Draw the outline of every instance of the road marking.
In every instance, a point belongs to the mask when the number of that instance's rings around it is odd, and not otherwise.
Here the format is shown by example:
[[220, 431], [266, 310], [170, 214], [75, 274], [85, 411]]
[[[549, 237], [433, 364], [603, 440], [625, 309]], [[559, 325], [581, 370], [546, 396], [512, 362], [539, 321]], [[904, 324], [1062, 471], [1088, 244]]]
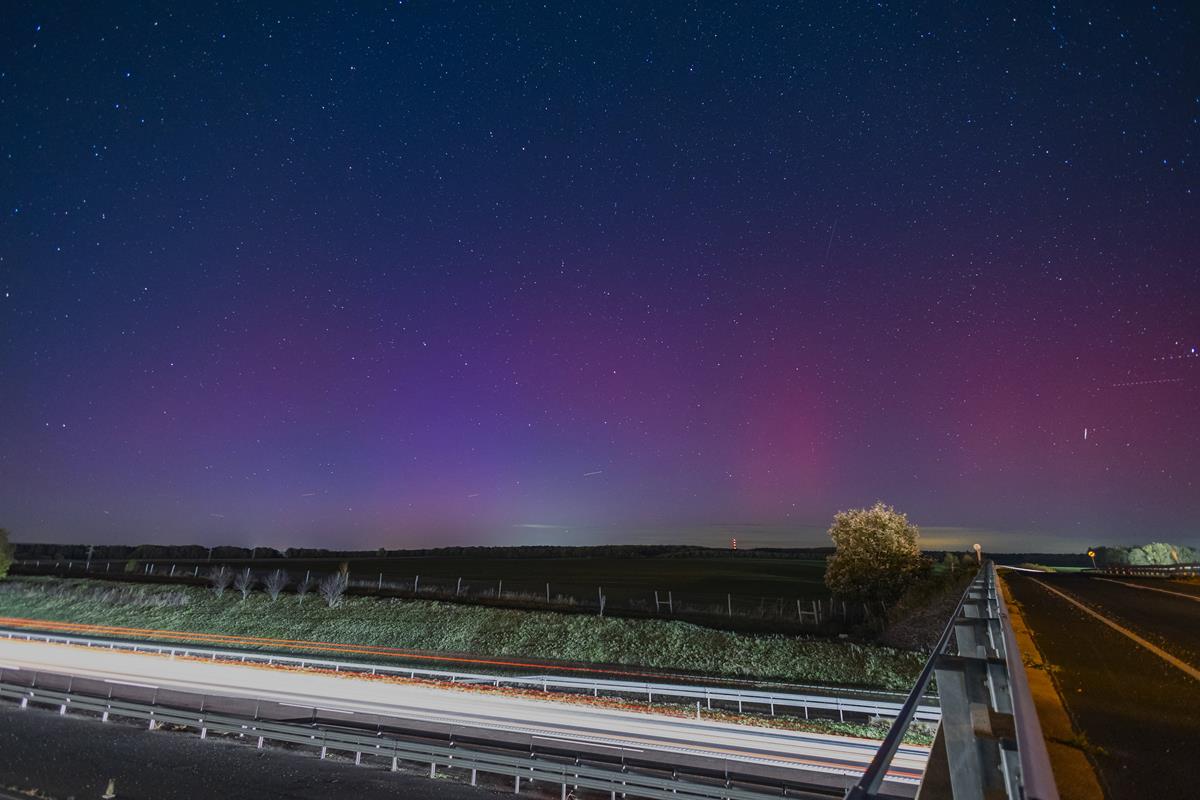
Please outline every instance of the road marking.
[[1153, 644], [1137, 634], [1119, 625], [1063, 592], [1049, 586], [1040, 580], [1032, 579], [1046, 590], [1061, 597], [1114, 630], [1120, 633], [1182, 671], [1194, 679], [1200, 682], [1200, 669], [1195, 668]]
[[1195, 595], [1167, 590], [1158, 588], [1126, 583], [1127, 582], [1104, 578], [1096, 578], [1096, 580], [1100, 580], [1121, 585], [1126, 587], [1151, 591], [1172, 595], [1196, 602], [1200, 602], [1200, 595]]

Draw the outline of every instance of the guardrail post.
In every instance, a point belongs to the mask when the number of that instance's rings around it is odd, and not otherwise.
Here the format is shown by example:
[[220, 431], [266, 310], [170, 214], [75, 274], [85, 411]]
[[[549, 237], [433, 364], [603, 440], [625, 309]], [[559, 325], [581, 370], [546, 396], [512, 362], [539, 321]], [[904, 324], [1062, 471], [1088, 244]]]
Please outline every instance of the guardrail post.
[[516, 775], [514, 778], [514, 793], [520, 793], [520, 787], [521, 779], [520, 775]]
[[475, 768], [471, 768], [470, 785], [472, 786], [476, 786], [477, 776], [477, 771]]

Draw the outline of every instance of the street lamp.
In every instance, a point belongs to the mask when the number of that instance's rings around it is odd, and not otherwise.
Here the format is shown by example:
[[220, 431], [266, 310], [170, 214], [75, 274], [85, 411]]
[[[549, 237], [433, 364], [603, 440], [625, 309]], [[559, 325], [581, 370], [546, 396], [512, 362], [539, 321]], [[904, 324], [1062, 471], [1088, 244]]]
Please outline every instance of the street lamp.
[[1087, 555], [1091, 558], [1093, 565], [1093, 569], [1097, 568], [1096, 564], [1095, 559], [1096, 552], [1090, 548], [1087, 552]]

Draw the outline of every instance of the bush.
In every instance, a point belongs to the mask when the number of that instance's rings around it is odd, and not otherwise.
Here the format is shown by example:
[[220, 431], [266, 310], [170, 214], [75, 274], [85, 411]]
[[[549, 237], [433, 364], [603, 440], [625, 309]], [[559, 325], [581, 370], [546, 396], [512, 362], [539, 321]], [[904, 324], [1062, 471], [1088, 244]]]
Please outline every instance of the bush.
[[234, 588], [241, 593], [243, 602], [247, 599], [249, 595], [258, 582], [257, 576], [253, 573], [250, 567], [246, 567], [242, 570], [235, 574], [234, 581]]
[[290, 579], [287, 572], [281, 569], [277, 569], [268, 574], [264, 582], [265, 589], [272, 602], [276, 601], [283, 590], [288, 584]]
[[343, 595], [348, 587], [348, 574], [345, 570], [325, 576], [318, 584], [318, 592], [331, 609], [341, 605]]
[[228, 567], [223, 564], [209, 571], [208, 578], [217, 597], [221, 597], [233, 581], [234, 577], [233, 571]]
[[837, 514], [829, 531], [836, 548], [835, 552], [828, 560], [825, 576], [826, 586], [841, 599], [870, 604], [882, 603], [888, 605], [895, 602], [905, 591], [929, 566], [921, 554], [918, 542], [918, 529], [908, 521], [905, 515], [878, 501], [872, 508], [844, 511]]

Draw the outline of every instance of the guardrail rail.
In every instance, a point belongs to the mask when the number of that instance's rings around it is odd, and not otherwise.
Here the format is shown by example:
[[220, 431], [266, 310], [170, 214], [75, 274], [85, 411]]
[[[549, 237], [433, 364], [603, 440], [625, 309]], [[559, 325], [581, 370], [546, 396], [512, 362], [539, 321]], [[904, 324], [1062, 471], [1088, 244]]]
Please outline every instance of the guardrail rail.
[[[1004, 795], [1011, 800], [1059, 800], [1056, 785], [1005, 602], [997, 582], [995, 565], [988, 560], [967, 587], [902, 710], [866, 772], [846, 796], [848, 800], [867, 800], [881, 796], [882, 781], [905, 732], [915, 716], [916, 701], [935, 677], [943, 711], [939, 738], [944, 745], [953, 800], [982, 800]], [[950, 653], [952, 637], [956, 653]]]

